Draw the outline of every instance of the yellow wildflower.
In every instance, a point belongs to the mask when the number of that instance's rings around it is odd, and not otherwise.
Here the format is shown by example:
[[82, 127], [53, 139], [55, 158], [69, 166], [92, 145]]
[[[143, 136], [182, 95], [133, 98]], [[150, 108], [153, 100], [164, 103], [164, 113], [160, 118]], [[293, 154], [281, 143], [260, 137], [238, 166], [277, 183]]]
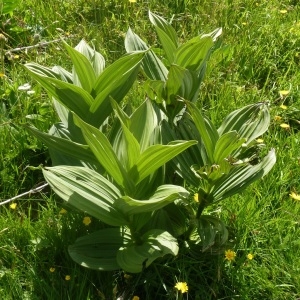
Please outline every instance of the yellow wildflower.
[[136, 3], [138, 1], [134, 0], [129, 0], [130, 3]]
[[284, 110], [288, 109], [287, 108], [287, 106], [282, 104], [281, 106], [280, 104], [280, 108]]
[[281, 125], [280, 123], [280, 127], [285, 128], [283, 129], [287, 129], [291, 127], [287, 124], [286, 123], [282, 123]]
[[283, 118], [281, 116], [277, 116], [277, 114], [274, 118], [275, 121], [279, 121]]
[[175, 288], [179, 291], [181, 291], [181, 293], [186, 293], [188, 290], [188, 286], [186, 282], [177, 282], [175, 286]]
[[286, 96], [291, 92], [288, 90], [282, 90], [280, 91], [279, 92], [280, 96], [282, 97]]
[[5, 77], [5, 74], [4, 73], [0, 73], [0, 78]]
[[71, 280], [71, 276], [70, 275], [66, 275], [65, 278], [66, 282], [67, 281]]
[[194, 200], [195, 202], [199, 202], [198, 193], [195, 193], [194, 196]]
[[245, 26], [246, 25], [248, 24], [245, 22], [240, 23]]
[[286, 14], [287, 12], [288, 11], [284, 9], [279, 11], [281, 14]]
[[250, 253], [247, 255], [248, 260], [252, 260], [254, 257], [254, 255]]
[[88, 226], [91, 222], [91, 218], [89, 217], [84, 217], [83, 222], [84, 225]]
[[63, 207], [59, 212], [59, 214], [66, 214], [67, 213], [67, 209], [66, 211]]
[[233, 261], [235, 259], [236, 255], [235, 251], [228, 249], [230, 250], [226, 250], [225, 253], [225, 259], [229, 261]]
[[141, 299], [137, 296], [135, 296], [131, 299], [134, 300], [138, 300]]
[[55, 268], [53, 267], [52, 267], [48, 270], [52, 273], [55, 272]]
[[300, 195], [295, 193], [296, 192], [291, 192], [291, 194], [289, 194], [290, 197], [295, 200], [299, 200], [300, 202]]
[[12, 203], [11, 205], [10, 203], [10, 208], [14, 210], [15, 208], [16, 210], [17, 204], [18, 203]]
[[264, 140], [259, 138], [259, 139], [256, 140], [256, 142], [261, 144], [262, 142], [263, 144]]

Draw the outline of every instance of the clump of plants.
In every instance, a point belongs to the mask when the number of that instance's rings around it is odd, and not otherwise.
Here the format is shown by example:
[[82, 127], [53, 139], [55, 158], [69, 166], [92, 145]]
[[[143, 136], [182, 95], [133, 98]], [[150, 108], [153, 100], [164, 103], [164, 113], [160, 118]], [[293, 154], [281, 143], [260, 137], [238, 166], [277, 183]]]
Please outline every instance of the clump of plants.
[[[222, 219], [206, 212], [205, 208], [244, 190], [252, 183], [266, 175], [272, 168], [276, 160], [274, 150], [267, 153], [258, 146], [256, 139], [269, 129], [270, 117], [267, 103], [255, 103], [231, 112], [223, 121], [219, 127], [215, 126], [199, 107], [198, 99], [207, 64], [211, 56], [222, 57], [222, 49], [218, 40], [222, 30], [217, 29], [210, 33], [195, 37], [181, 44], [173, 27], [163, 18], [149, 11], [149, 18], [155, 29], [162, 47], [160, 56], [129, 28], [125, 38], [126, 54], [107, 67], [103, 56], [82, 40], [75, 48], [63, 43], [73, 64], [71, 73], [59, 66], [48, 68], [35, 63], [26, 64], [26, 69], [31, 76], [40, 83], [52, 99], [60, 121], [52, 126], [47, 134], [31, 126], [26, 128], [48, 146], [53, 166], [43, 168], [43, 175], [57, 195], [70, 205], [102, 221], [105, 225], [103, 229], [80, 238], [69, 248], [70, 256], [82, 266], [99, 270], [122, 270], [132, 273], [139, 273], [152, 264], [156, 259], [171, 255], [176, 256], [180, 251], [199, 258], [205, 251], [219, 251], [228, 241], [228, 231]], [[133, 109], [126, 96], [138, 77], [145, 91], [145, 98], [137, 101], [137, 106]]]

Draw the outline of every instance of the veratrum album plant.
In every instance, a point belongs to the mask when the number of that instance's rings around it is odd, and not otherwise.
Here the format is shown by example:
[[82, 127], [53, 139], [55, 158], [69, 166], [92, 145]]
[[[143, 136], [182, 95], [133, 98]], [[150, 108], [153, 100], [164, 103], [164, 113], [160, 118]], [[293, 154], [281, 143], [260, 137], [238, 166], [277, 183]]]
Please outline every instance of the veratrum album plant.
[[[197, 103], [201, 85], [209, 58], [213, 55], [218, 55], [222, 49], [217, 41], [222, 29], [216, 29], [212, 33], [198, 36], [180, 45], [174, 29], [165, 19], [149, 11], [149, 18], [155, 28], [162, 47], [163, 59], [155, 54], [139, 36], [129, 29], [125, 39], [125, 47], [128, 53], [106, 68], [103, 56], [83, 41], [73, 48], [63, 43], [74, 65], [71, 73], [59, 66], [49, 68], [33, 63], [26, 64], [26, 71], [43, 86], [51, 98], [60, 120], [46, 134], [31, 126], [26, 128], [48, 146], [53, 166], [44, 168], [43, 175], [57, 195], [70, 205], [106, 223], [108, 227], [80, 238], [68, 248], [71, 257], [82, 266], [99, 270], [123, 270], [134, 273], [140, 272], [158, 258], [184, 251], [196, 256], [213, 247], [219, 247], [227, 242], [228, 234], [226, 226], [218, 217], [203, 214], [206, 207], [242, 191], [253, 182], [261, 178], [269, 172], [275, 163], [274, 149], [263, 157], [254, 140], [267, 131], [270, 121], [267, 103], [256, 103], [237, 110], [229, 114], [218, 129], [202, 112]], [[131, 114], [126, 113], [126, 96], [140, 72], [146, 79], [141, 83], [145, 92], [145, 97]], [[190, 192], [197, 190], [197, 208]]]

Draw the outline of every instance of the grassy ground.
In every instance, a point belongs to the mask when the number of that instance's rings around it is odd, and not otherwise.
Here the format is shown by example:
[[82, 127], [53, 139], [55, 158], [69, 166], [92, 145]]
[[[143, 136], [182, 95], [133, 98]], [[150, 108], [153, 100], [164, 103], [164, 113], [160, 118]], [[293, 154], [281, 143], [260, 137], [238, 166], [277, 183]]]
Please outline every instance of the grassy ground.
[[[22, 2], [12, 17], [2, 15], [0, 29], [8, 39], [1, 54], [19, 47], [33, 45], [40, 41], [50, 41], [64, 36], [73, 47], [83, 38], [92, 43], [110, 63], [125, 53], [123, 41], [126, 30], [130, 26], [151, 45], [159, 46], [154, 31], [146, 17], [149, 8], [169, 19], [173, 18], [173, 24], [182, 40], [223, 26], [223, 44], [228, 45], [228, 56], [220, 63], [212, 61], [200, 95], [200, 102], [210, 115], [213, 121], [218, 124], [227, 113], [246, 104], [269, 100], [272, 118], [269, 132], [262, 137], [267, 147], [275, 147], [277, 155], [277, 164], [267, 177], [251, 186], [243, 194], [227, 200], [214, 208], [227, 223], [231, 233], [231, 248], [238, 253], [234, 263], [225, 262], [224, 255], [204, 255], [200, 262], [181, 255], [175, 260], [159, 262], [141, 274], [128, 277], [121, 272], [101, 273], [84, 269], [74, 263], [68, 256], [67, 247], [79, 236], [92, 231], [102, 225], [93, 219], [91, 225], [85, 226], [82, 222], [84, 215], [70, 211], [63, 213], [61, 202], [46, 189], [41, 193], [28, 195], [16, 201], [15, 210], [8, 204], [0, 207], [0, 299], [115, 299], [118, 291], [126, 289], [128, 293], [124, 299], [131, 299], [135, 295], [143, 299], [176, 299], [176, 293], [173, 287], [177, 281], [187, 281], [190, 293], [184, 295], [183, 299], [300, 299], [300, 203], [288, 197], [291, 192], [300, 193], [300, 154], [299, 150], [300, 94], [299, 86], [300, 40], [300, 6], [297, 1], [255, 1], [249, 0], [191, 1], [187, 0], [169, 1], [140, 1], [133, 3], [127, 1], [77, 0], [59, 1], [26, 0]], [[0, 199], [4, 200], [26, 191], [44, 180], [40, 170], [33, 170], [40, 164], [50, 164], [46, 148], [27, 133], [20, 125], [32, 121], [39, 129], [47, 130], [55, 118], [50, 101], [40, 88], [23, 73], [22, 64], [31, 61], [51, 66], [56, 64], [68, 67], [70, 63], [59, 42], [47, 46], [14, 52], [5, 56], [5, 62], [1, 63], [0, 108]], [[143, 93], [137, 85], [131, 93], [131, 97], [142, 100]], [[30, 82], [32, 94], [19, 88]], [[282, 90], [290, 91], [287, 96], [279, 96]], [[252, 260], [246, 259], [249, 252], [255, 256]], [[279, 127], [284, 123], [288, 124], [290, 128]], [[31, 117], [38, 114], [38, 119]]]

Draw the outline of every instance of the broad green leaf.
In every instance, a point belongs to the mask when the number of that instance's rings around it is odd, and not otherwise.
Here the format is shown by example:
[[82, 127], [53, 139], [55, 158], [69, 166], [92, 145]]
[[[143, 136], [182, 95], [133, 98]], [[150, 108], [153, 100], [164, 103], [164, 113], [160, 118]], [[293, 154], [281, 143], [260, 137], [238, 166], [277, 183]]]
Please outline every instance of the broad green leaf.
[[[125, 151], [127, 157], [126, 160], [126, 170], [128, 171], [133, 167], [135, 166], [140, 156], [140, 146], [138, 142], [134, 136], [127, 127], [123, 124], [122, 123], [123, 136], [124, 138], [123, 151]], [[125, 162], [122, 163], [125, 164]]]
[[160, 140], [155, 139], [155, 131], [158, 126], [158, 120], [156, 112], [151, 101], [147, 99], [138, 107], [134, 111], [130, 117], [126, 115], [122, 109], [118, 105], [114, 100], [112, 103], [112, 105], [119, 118], [123, 124], [127, 127], [134, 136], [140, 145], [141, 151], [143, 151], [151, 145], [154, 144], [160, 143]]
[[165, 86], [165, 82], [160, 80], [147, 80], [144, 85], [144, 88], [147, 95], [150, 99], [155, 101], [156, 103], [161, 104], [164, 102], [164, 98], [165, 94], [164, 90]]
[[268, 128], [270, 121], [270, 116], [267, 103], [259, 102], [261, 103], [252, 104], [239, 109], [232, 112], [225, 118], [218, 130], [219, 134], [221, 135], [226, 132], [233, 131], [237, 131], [240, 136], [247, 139], [246, 143], [248, 144], [255, 139], [263, 134]]
[[166, 55], [166, 57], [170, 64], [171, 64], [174, 62], [176, 50], [177, 48], [174, 44], [173, 42], [166, 32], [158, 27], [156, 27], [156, 31], [158, 35], [162, 45], [164, 51]]
[[100, 126], [109, 115], [112, 111], [110, 100], [110, 96], [119, 103], [124, 97], [127, 93], [133, 84], [139, 71], [141, 62], [146, 52], [135, 52], [122, 57], [104, 70], [97, 79], [95, 84], [93, 88], [93, 95], [95, 99], [90, 108], [90, 111], [94, 114], [93, 121], [94, 126]]
[[196, 106], [196, 105], [191, 102], [186, 102], [187, 106], [195, 125], [198, 130], [204, 144], [206, 151], [208, 157], [210, 161], [210, 165], [214, 163], [214, 159], [213, 155], [215, 148], [216, 143], [219, 138], [218, 132], [217, 131], [214, 126], [208, 118], [204, 118], [201, 112]]
[[[171, 203], [161, 209], [157, 210], [152, 214], [151, 218], [141, 230], [143, 232], [147, 231], [153, 228], [158, 229], [166, 230], [175, 237], [182, 235], [187, 229], [187, 215], [184, 214], [185, 209], [183, 205]], [[136, 215], [139, 216], [140, 214]]]
[[216, 143], [214, 154], [214, 163], [218, 164], [220, 163], [237, 149], [241, 147], [247, 139], [241, 139], [237, 132], [235, 131], [229, 131], [231, 132], [224, 133], [219, 139]]
[[111, 105], [115, 113], [119, 119], [121, 123], [125, 124], [128, 128], [129, 127], [130, 121], [130, 119], [128, 115], [124, 112], [116, 101], [112, 98], [109, 100], [111, 101]]
[[132, 185], [130, 177], [127, 175], [126, 171], [121, 163], [118, 159], [109, 141], [105, 135], [98, 129], [86, 123], [76, 116], [74, 115], [75, 122], [81, 129], [84, 137], [91, 150], [100, 163], [117, 184], [123, 188], [125, 188], [128, 192], [132, 190]]
[[172, 65], [169, 70], [168, 77], [165, 88], [167, 101], [167, 105], [175, 102], [182, 98], [186, 100], [190, 100], [193, 96], [191, 92], [193, 91], [194, 82], [194, 78], [190, 72], [190, 71], [181, 67], [177, 65]]
[[129, 172], [129, 176], [136, 184], [140, 182], [145, 178], [151, 174], [160, 167], [162, 166], [177, 155], [182, 152], [189, 147], [196, 144], [196, 141], [175, 141], [167, 145], [153, 145], [148, 148], [141, 154], [139, 159], [136, 164]]
[[[168, 22], [163, 18], [149, 11], [149, 18], [151, 22], [155, 27], [156, 31], [158, 28], [160, 31], [165, 33], [165, 34], [170, 40], [176, 49], [178, 46], [178, 40], [176, 32], [169, 22]], [[159, 32], [157, 32], [160, 38], [161, 38]], [[161, 40], [163, 47], [164, 47], [163, 41]]]
[[[167, 171], [167, 176], [171, 177], [174, 176], [174, 171], [185, 180], [194, 186], [199, 186], [199, 180], [191, 170], [191, 166], [197, 162], [201, 161], [201, 153], [199, 147], [202, 144], [198, 142], [197, 144], [192, 146], [183, 152], [172, 159], [168, 165], [172, 167], [170, 175]], [[200, 138], [197, 132], [193, 132], [192, 128], [185, 129], [186, 125], [182, 118], [178, 123], [178, 127], [177, 125], [176, 128], [172, 128], [168, 122], [164, 120], [161, 122], [161, 126], [162, 138], [164, 144], [166, 144], [177, 139], [186, 140], [198, 139], [200, 142]]]
[[96, 80], [96, 76], [93, 68], [90, 62], [87, 57], [82, 54], [75, 49], [70, 46], [66, 43], [64, 43], [64, 45], [73, 63], [74, 72], [74, 76], [78, 77], [78, 79], [82, 88], [89, 93], [91, 93], [93, 87]]
[[[97, 160], [87, 145], [76, 143], [68, 139], [59, 137], [45, 133], [41, 132], [35, 128], [31, 126], [26, 126], [25, 124], [25, 128], [34, 135], [53, 151], [54, 150], [56, 154], [56, 156], [52, 158], [52, 162], [54, 165], [58, 165], [63, 156], [63, 161], [67, 164], [73, 165], [75, 160], [82, 165], [94, 168], [98, 168], [99, 164]], [[60, 157], [56, 157], [58, 155]], [[67, 158], [71, 158], [68, 160]]]
[[189, 193], [187, 190], [182, 187], [173, 185], [163, 185], [158, 188], [150, 199], [138, 200], [132, 198], [128, 196], [124, 196], [116, 201], [115, 206], [118, 210], [122, 211], [122, 213], [130, 215], [135, 214], [149, 212], [157, 210], [173, 202], [178, 199], [180, 199], [184, 197], [188, 197]]
[[202, 246], [202, 252], [206, 251], [214, 245], [220, 246], [224, 244], [228, 239], [228, 231], [224, 223], [219, 219], [215, 217], [207, 215], [204, 215], [199, 218], [197, 230], [199, 235], [201, 239], [200, 245]]
[[[152, 50], [146, 52], [141, 64], [144, 71], [148, 78], [152, 80], [157, 80], [166, 81], [167, 77], [168, 71], [166, 67]], [[129, 28], [126, 34], [125, 41], [125, 48], [128, 53], [135, 51], [144, 51], [149, 49], [145, 42]]]
[[12, 12], [13, 12], [14, 9], [17, 8], [20, 2], [20, 0], [0, 0], [0, 15], [8, 14]]
[[[61, 79], [61, 80], [69, 83], [73, 83], [73, 77], [72, 73], [71, 73], [60, 66], [54, 66], [51, 70], [57, 74], [59, 75], [57, 76], [56, 74], [54, 78]], [[54, 77], [49, 74], [50, 76], [48, 77]], [[47, 76], [47, 72], [45, 75]]]
[[82, 266], [92, 269], [103, 271], [109, 271], [121, 269], [117, 262], [116, 258], [118, 250], [130, 241], [130, 235], [121, 228], [107, 228], [90, 234], [86, 236], [78, 238], [73, 245], [70, 245], [68, 249], [70, 255], [73, 260]]
[[114, 206], [115, 201], [122, 196], [118, 188], [101, 175], [98, 173], [90, 169], [82, 167], [64, 166], [58, 166], [56, 167], [45, 168], [43, 171], [44, 177], [56, 194], [69, 204], [74, 207], [90, 215], [111, 226], [118, 226], [127, 225], [128, 221]]
[[178, 48], [175, 54], [176, 55], [174, 63], [184, 68], [186, 68], [192, 71], [196, 71], [200, 69], [201, 65], [208, 58], [211, 49], [213, 45], [213, 41], [211, 37], [207, 36], [202, 38], [200, 37], [196, 37], [182, 45]]
[[231, 196], [242, 191], [252, 183], [266, 175], [272, 168], [276, 162], [276, 158], [274, 148], [261, 160], [261, 162], [255, 165], [250, 165], [233, 168], [226, 177], [218, 180], [212, 188], [209, 194], [209, 198], [216, 202]]
[[135, 244], [128, 244], [127, 246], [121, 247], [117, 254], [117, 261], [120, 267], [127, 272], [134, 273], [138, 273], [142, 271], [146, 268], [156, 259], [165, 255], [170, 254], [175, 256], [178, 254], [179, 248], [176, 239], [170, 234], [166, 231], [154, 229], [148, 232], [141, 237], [142, 242], [143, 243], [139, 245]]
[[81, 40], [77, 46], [76, 45], [75, 49], [82, 54], [88, 59], [92, 66], [94, 70], [96, 77], [97, 77], [101, 74], [105, 67], [105, 60], [103, 56], [98, 52], [94, 49], [89, 46], [84, 40]]
[[48, 77], [53, 78], [60, 79], [67, 82], [72, 82], [71, 78], [72, 74], [62, 68], [58, 66], [53, 67], [52, 69], [47, 67], [42, 66], [36, 63], [28, 63], [24, 65], [26, 71], [30, 73], [31, 74], [32, 73], [37, 76], [44, 77]]
[[89, 108], [93, 101], [93, 99], [90, 94], [81, 88], [69, 83], [50, 77], [46, 77], [35, 72], [35, 68], [30, 65], [26, 65], [27, 70], [32, 77], [39, 82], [46, 91], [58, 101], [68, 108], [68, 109], [73, 111], [82, 118], [88, 121], [90, 116]]

